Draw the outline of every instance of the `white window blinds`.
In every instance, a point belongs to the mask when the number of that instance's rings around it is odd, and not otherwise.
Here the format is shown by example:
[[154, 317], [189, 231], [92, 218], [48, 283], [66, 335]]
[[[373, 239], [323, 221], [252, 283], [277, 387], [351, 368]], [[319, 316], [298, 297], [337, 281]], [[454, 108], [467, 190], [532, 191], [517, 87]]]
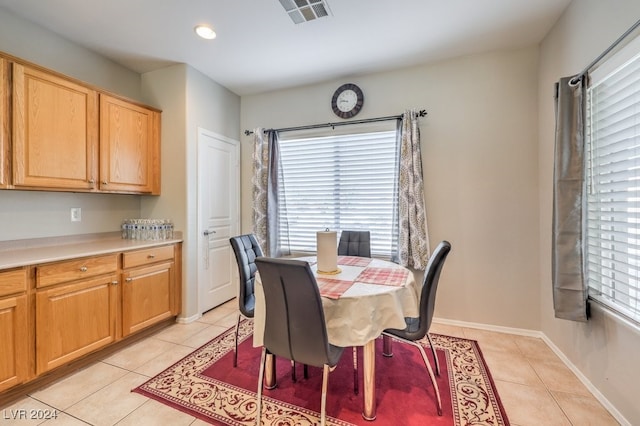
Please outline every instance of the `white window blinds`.
[[587, 206], [586, 273], [591, 297], [635, 321], [640, 322], [640, 53], [637, 43], [631, 43], [614, 58], [591, 75], [591, 82], [587, 95]]
[[299, 136], [288, 132], [279, 135], [282, 172], [279, 194], [281, 210], [281, 242], [293, 252], [316, 252], [316, 232], [328, 228], [332, 230], [370, 230], [372, 256], [389, 258], [397, 245], [394, 229], [398, 166], [396, 137], [395, 124], [386, 124], [387, 130], [343, 135]]

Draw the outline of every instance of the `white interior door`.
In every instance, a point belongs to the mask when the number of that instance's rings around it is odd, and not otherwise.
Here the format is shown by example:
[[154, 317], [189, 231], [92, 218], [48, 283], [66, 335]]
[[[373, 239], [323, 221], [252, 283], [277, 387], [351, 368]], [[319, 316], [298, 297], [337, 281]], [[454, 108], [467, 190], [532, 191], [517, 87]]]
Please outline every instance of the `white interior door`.
[[204, 312], [229, 300], [237, 295], [238, 282], [235, 258], [229, 242], [230, 237], [238, 234], [239, 228], [240, 173], [239, 168], [239, 142], [199, 128], [198, 135], [198, 243], [199, 250], [198, 270], [199, 312]]

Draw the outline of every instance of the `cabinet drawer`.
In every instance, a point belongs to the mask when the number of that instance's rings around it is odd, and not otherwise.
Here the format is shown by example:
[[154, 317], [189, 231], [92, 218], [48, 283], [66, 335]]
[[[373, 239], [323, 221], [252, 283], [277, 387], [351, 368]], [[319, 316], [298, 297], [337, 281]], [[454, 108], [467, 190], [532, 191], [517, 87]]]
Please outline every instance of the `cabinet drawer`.
[[172, 244], [168, 246], [161, 246], [148, 249], [126, 252], [123, 255], [123, 268], [129, 268], [151, 264], [162, 261], [173, 260], [174, 256], [174, 248]]
[[36, 285], [38, 288], [69, 281], [115, 272], [117, 269], [117, 254], [111, 254], [109, 255], [78, 259], [38, 266], [36, 269]]
[[17, 269], [19, 270], [6, 271], [0, 272], [0, 296], [26, 291], [27, 280], [27, 276], [26, 269]]

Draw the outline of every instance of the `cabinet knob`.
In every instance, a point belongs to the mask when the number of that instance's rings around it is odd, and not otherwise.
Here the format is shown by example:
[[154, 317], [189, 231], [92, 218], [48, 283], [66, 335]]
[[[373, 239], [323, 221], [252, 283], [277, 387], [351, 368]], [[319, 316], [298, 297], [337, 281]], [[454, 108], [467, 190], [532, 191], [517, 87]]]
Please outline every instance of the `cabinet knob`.
[[93, 185], [95, 182], [95, 180], [94, 179], [90, 179], [88, 182], [88, 183]]
[[150, 259], [154, 259], [155, 257], [155, 255], [153, 254], [149, 254], [148, 257]]
[[113, 282], [112, 280], [111, 285], [118, 285], [118, 281], [116, 280], [114, 281]]
[[83, 267], [80, 267], [80, 270], [81, 272], [85, 272], [89, 269], [85, 266], [81, 266]]
[[133, 280], [133, 278], [126, 278], [125, 281], [128, 282], [132, 282]]
[[102, 185], [106, 185], [109, 183], [106, 181], [102, 181]]

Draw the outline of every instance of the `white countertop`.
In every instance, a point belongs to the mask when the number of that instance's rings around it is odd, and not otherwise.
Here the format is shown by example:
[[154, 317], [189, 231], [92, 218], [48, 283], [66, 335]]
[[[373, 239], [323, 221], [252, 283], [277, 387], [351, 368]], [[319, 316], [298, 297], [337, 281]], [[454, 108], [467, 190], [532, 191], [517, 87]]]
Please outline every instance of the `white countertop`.
[[70, 259], [152, 247], [182, 242], [181, 233], [177, 232], [173, 239], [161, 240], [136, 240], [122, 239], [119, 232], [83, 235], [75, 236], [34, 239], [0, 242], [0, 269], [6, 269], [28, 265], [32, 265]]

